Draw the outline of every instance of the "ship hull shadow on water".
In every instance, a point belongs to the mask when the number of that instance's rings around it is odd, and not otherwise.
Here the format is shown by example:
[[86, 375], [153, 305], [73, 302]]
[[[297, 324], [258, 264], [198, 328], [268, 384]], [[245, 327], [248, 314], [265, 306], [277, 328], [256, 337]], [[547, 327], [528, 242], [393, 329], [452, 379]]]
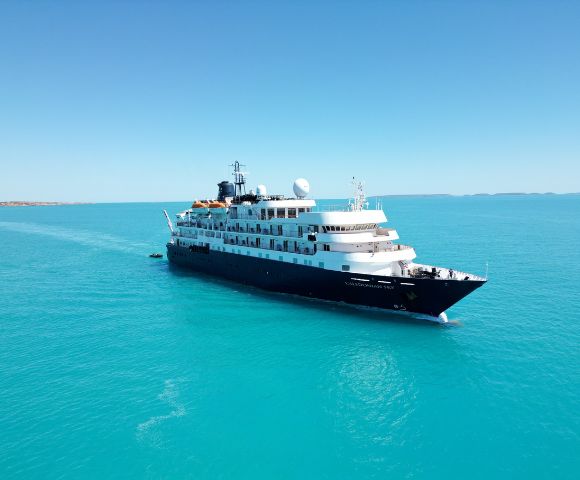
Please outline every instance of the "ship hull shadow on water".
[[245, 285], [253, 286], [267, 291], [291, 294], [306, 298], [345, 303], [360, 308], [408, 314], [423, 319], [441, 322], [443, 312], [476, 289], [483, 285], [485, 281], [465, 281], [452, 279], [413, 278], [391, 277], [329, 270], [293, 263], [201, 248], [189, 248], [167, 243], [167, 257], [171, 263], [195, 271], [223, 278]]

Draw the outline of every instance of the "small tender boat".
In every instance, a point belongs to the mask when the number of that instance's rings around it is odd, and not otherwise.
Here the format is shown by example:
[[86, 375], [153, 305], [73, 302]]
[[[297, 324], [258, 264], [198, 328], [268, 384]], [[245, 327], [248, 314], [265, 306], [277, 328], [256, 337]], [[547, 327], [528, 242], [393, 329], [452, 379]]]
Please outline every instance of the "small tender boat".
[[163, 254], [159, 253], [153, 253], [148, 256], [151, 258], [163, 258]]

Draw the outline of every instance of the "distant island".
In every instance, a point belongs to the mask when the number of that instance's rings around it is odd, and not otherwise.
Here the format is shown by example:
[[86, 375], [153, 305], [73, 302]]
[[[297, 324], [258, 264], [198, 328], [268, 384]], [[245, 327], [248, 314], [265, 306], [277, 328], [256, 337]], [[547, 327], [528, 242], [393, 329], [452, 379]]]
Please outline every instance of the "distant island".
[[498, 193], [486, 193], [464, 194], [447, 194], [443, 193], [427, 194], [398, 194], [376, 195], [369, 196], [369, 198], [392, 197], [471, 197], [490, 196], [488, 197], [497, 196], [557, 196], [576, 195], [580, 195], [580, 192], [561, 193], [547, 192], [540, 193], [538, 192], [500, 192]]
[[82, 202], [44, 202], [22, 201], [7, 201], [5, 202], [0, 202], [0, 207], [10, 207], [33, 206], [48, 206], [69, 205], [73, 205], [86, 204]]

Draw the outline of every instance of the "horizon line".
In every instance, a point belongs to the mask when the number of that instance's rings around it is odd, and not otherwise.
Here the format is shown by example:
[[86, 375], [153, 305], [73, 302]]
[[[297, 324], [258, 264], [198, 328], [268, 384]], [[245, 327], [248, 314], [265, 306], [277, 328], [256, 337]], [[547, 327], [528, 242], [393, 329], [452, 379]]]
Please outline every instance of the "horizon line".
[[[402, 197], [471, 197], [475, 196], [480, 197], [507, 196], [559, 196], [580, 195], [580, 192], [566, 192], [562, 193], [550, 192], [498, 192], [496, 193], [484, 193], [462, 194], [440, 193], [393, 194], [371, 195], [367, 196], [368, 199]], [[162, 202], [175, 203], [187, 202], [190, 200], [140, 200], [118, 201], [71, 201], [39, 200], [7, 200], [5, 201], [0, 201], [0, 206], [45, 206], [103, 204], [148, 203], [164, 203]], [[346, 200], [351, 197], [324, 197], [317, 200]]]

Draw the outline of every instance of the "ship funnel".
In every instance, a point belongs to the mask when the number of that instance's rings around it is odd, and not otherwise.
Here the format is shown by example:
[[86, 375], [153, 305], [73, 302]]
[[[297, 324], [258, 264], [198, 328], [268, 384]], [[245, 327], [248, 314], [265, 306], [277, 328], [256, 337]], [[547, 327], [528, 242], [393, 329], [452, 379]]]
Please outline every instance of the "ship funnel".
[[235, 195], [235, 187], [233, 183], [227, 181], [223, 181], [218, 184], [218, 196], [217, 200], [223, 202], [225, 201], [227, 197], [233, 198]]

